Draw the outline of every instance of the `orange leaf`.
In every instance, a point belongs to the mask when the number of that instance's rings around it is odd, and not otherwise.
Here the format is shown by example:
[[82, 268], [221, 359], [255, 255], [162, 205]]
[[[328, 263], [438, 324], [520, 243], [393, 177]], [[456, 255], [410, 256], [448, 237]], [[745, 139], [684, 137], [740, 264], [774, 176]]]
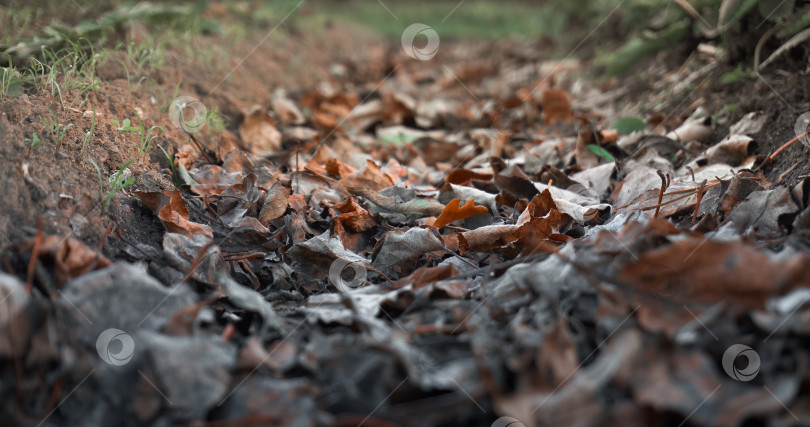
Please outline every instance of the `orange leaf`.
[[559, 121], [567, 122], [573, 119], [573, 113], [571, 107], [571, 97], [565, 90], [559, 89], [548, 89], [543, 91], [542, 97], [543, 99], [543, 111], [545, 115], [546, 124], [550, 124]]
[[178, 190], [166, 190], [159, 192], [144, 192], [136, 191], [136, 193], [147, 207], [154, 212], [163, 223], [168, 232], [179, 233], [189, 237], [199, 234], [203, 234], [209, 237], [213, 237], [213, 231], [209, 226], [202, 224], [191, 222], [189, 219], [189, 213]]
[[453, 222], [465, 219], [474, 215], [488, 212], [488, 208], [481, 206], [474, 206], [474, 200], [469, 198], [463, 206], [460, 205], [460, 199], [453, 199], [445, 208], [433, 224], [437, 228], [441, 228]]
[[462, 185], [464, 185], [470, 181], [471, 179], [488, 180], [492, 179], [492, 175], [488, 174], [480, 174], [470, 170], [461, 168], [456, 168], [449, 172], [446, 178], [445, 177], [445, 182]]

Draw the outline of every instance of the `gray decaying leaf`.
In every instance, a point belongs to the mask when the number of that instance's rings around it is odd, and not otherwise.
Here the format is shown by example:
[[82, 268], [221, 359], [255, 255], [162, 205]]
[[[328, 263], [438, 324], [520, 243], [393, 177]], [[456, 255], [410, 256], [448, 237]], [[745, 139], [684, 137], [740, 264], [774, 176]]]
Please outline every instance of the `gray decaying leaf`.
[[215, 245], [210, 245], [211, 241], [209, 237], [202, 235], [196, 235], [192, 238], [176, 233], [166, 233], [163, 242], [163, 248], [164, 254], [170, 265], [186, 275], [191, 269], [193, 262], [197, 257], [202, 249], [207, 247], [207, 251], [191, 276], [196, 280], [211, 285], [217, 284], [216, 273], [224, 267], [224, 261], [220, 248]]
[[65, 316], [67, 323], [80, 339], [95, 346], [96, 340], [103, 331], [110, 328], [116, 328], [132, 334], [135, 330], [159, 330], [166, 325], [170, 317], [181, 308], [197, 301], [196, 295], [184, 284], [177, 285], [173, 288], [167, 288], [149, 275], [144, 269], [134, 265], [118, 262], [104, 269], [89, 273], [72, 280], [67, 283], [57, 304]]
[[329, 415], [320, 409], [316, 399], [320, 391], [314, 383], [305, 379], [277, 379], [264, 376], [248, 376], [244, 381], [212, 415], [212, 420], [230, 420], [244, 418], [250, 416], [257, 418], [264, 416], [268, 424], [298, 426], [332, 425], [334, 421]]
[[481, 205], [485, 206], [494, 214], [498, 212], [497, 205], [497, 196], [475, 188], [447, 183], [441, 190], [438, 197], [440, 202], [445, 204], [456, 198], [460, 199], [460, 203], [463, 205], [468, 199], [473, 199], [476, 205]]
[[15, 319], [25, 307], [29, 300], [28, 294], [26, 293], [24, 284], [15, 277], [0, 272], [0, 355], [9, 356], [16, 352], [13, 344], [15, 339], [11, 326]]
[[391, 267], [404, 261], [415, 259], [429, 252], [444, 250], [444, 245], [435, 232], [429, 229], [419, 228], [412, 228], [404, 231], [398, 230], [393, 230], [388, 232], [375, 249], [376, 255], [372, 264], [374, 268], [383, 271]]
[[220, 272], [217, 276], [217, 281], [233, 304], [237, 307], [260, 315], [264, 319], [263, 329], [280, 329], [283, 325], [282, 319], [277, 315], [271, 303], [265, 300], [263, 296], [257, 292], [253, 290], [241, 285], [228, 276]]
[[747, 114], [741, 119], [730, 127], [729, 132], [731, 134], [750, 135], [754, 135], [760, 132], [760, 131], [767, 122], [771, 115], [761, 111], [756, 112], [751, 112]]
[[731, 222], [736, 232], [742, 235], [755, 235], [757, 239], [769, 239], [776, 238], [782, 234], [780, 228], [790, 222], [779, 220], [784, 216], [798, 213], [798, 207], [793, 201], [787, 188], [783, 187], [778, 187], [772, 190], [762, 191], [754, 191], [731, 212]]
[[231, 370], [236, 360], [236, 351], [232, 344], [223, 341], [217, 337], [204, 336], [172, 337], [147, 331], [143, 331], [136, 336], [136, 345], [142, 345], [149, 356], [150, 364], [145, 373], [154, 372], [159, 381], [155, 386], [162, 392], [171, 403], [171, 408], [178, 420], [202, 420], [207, 412], [218, 404], [231, 390]]
[[324, 278], [328, 272], [332, 263], [338, 259], [342, 259], [350, 263], [358, 263], [366, 267], [370, 266], [368, 260], [352, 252], [345, 249], [341, 241], [337, 236], [333, 236], [329, 230], [319, 235], [314, 237], [304, 242], [298, 243], [288, 250], [287, 254], [293, 262], [293, 267], [296, 273], [305, 277], [316, 278]]

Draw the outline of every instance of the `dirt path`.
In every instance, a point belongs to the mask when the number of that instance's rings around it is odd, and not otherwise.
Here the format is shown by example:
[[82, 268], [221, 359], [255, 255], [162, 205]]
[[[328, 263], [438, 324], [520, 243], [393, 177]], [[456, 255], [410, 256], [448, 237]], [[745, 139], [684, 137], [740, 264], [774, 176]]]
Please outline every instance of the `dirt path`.
[[[14, 425], [500, 425], [679, 425], [802, 424], [810, 415], [805, 404], [808, 261], [808, 139], [773, 153], [798, 135], [797, 118], [810, 109], [807, 74], [772, 72], [755, 81], [719, 82], [732, 69], [711, 53], [664, 54], [633, 69], [638, 74], [603, 82], [592, 77], [590, 60], [550, 60], [537, 42], [440, 40], [428, 26], [405, 31], [426, 37], [426, 44], [383, 41], [367, 32], [331, 22], [316, 30], [286, 28], [283, 38], [261, 30], [235, 42], [205, 35], [193, 43], [232, 45], [232, 50], [203, 64], [170, 49], [160, 65], [133, 69], [131, 53], [117, 52], [97, 68], [98, 88], [36, 92], [0, 101], [0, 185], [6, 192], [0, 211], [0, 373], [4, 385], [2, 411]], [[149, 37], [146, 29], [133, 28], [130, 37]]]

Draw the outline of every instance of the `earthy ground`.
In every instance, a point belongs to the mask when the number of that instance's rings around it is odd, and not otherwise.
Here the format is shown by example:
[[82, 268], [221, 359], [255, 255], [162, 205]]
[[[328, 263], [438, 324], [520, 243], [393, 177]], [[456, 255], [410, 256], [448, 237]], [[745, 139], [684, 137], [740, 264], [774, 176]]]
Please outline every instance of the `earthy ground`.
[[[800, 134], [796, 120], [810, 109], [810, 83], [806, 56], [787, 55], [755, 79], [723, 80], [736, 66], [704, 46], [665, 50], [612, 79], [598, 76], [592, 39], [575, 55], [564, 55], [577, 44], [546, 40], [442, 38], [433, 57], [421, 40], [410, 46], [336, 19], [287, 20], [282, 12], [242, 33], [201, 33], [158, 54], [112, 49], [94, 71], [99, 86], [53, 91], [46, 77], [17, 96], [0, 99], [0, 270], [0, 410], [11, 425], [516, 425], [801, 425], [810, 423], [810, 360], [807, 355], [810, 215], [808, 208], [810, 143], [802, 140], [776, 151]], [[136, 114], [155, 135], [151, 152], [139, 153], [139, 133], [117, 129], [125, 118], [137, 127]], [[130, 41], [153, 40], [160, 28], [130, 22], [118, 30]], [[245, 18], [214, 3], [200, 14], [221, 23]], [[221, 113], [197, 128], [188, 116], [194, 106]], [[110, 180], [119, 173], [132, 184], [116, 189]], [[304, 8], [295, 13], [307, 17], [319, 11]], [[50, 122], [66, 132], [61, 141]]]

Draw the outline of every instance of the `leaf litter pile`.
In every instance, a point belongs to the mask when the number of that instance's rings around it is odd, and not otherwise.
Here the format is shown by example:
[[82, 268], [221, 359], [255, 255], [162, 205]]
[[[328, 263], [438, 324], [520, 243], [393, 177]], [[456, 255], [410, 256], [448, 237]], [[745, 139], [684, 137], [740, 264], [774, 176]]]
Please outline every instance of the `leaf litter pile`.
[[682, 116], [653, 115], [642, 120], [606, 117], [566, 62], [538, 67], [523, 57], [506, 58], [497, 70], [466, 66], [465, 62], [405, 61], [397, 55], [386, 64], [387, 78], [340, 85], [325, 83], [309, 91], [275, 94], [272, 104], [247, 109], [237, 134], [182, 147], [170, 172], [177, 188], [134, 193], [165, 227], [161, 248], [134, 240], [111, 226], [106, 238], [125, 241], [127, 255], [113, 261], [73, 238], [41, 234], [1, 253], [5, 274], [0, 275], [0, 353], [3, 357], [3, 411], [15, 425], [348, 425], [489, 425], [500, 417], [511, 417], [526, 425], [795, 425], [810, 422], [810, 359], [804, 350], [810, 325], [808, 250], [810, 181], [773, 183], [764, 176], [753, 138], [768, 118], [750, 113], [726, 135], [714, 135], [710, 113], [699, 109]]

